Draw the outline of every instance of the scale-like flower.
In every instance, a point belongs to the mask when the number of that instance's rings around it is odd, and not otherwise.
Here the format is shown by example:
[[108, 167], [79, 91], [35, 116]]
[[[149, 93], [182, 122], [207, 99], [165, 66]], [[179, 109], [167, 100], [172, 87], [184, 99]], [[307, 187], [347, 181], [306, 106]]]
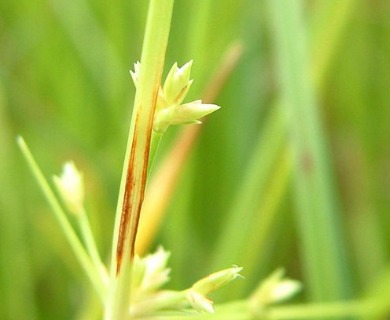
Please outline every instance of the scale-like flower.
[[73, 162], [69, 161], [64, 164], [63, 169], [61, 176], [55, 176], [53, 177], [56, 187], [69, 211], [75, 214], [78, 214], [83, 211], [84, 193], [84, 186], [83, 177], [80, 171], [78, 170]]
[[169, 125], [192, 124], [200, 124], [201, 122], [199, 119], [221, 108], [214, 104], [203, 104], [201, 100], [197, 100], [192, 102], [180, 105], [173, 105], [169, 107], [163, 109], [156, 113], [154, 123], [154, 130], [159, 133], [164, 133]]
[[160, 246], [155, 253], [147, 255], [146, 257], [141, 258], [137, 256], [134, 258], [132, 270], [133, 276], [135, 280], [136, 287], [134, 289], [138, 295], [145, 295], [158, 289], [162, 286], [169, 281], [170, 268], [167, 267], [167, 262], [169, 258], [170, 253], [166, 251]]
[[134, 71], [131, 70], [129, 71], [131, 76], [133, 80], [133, 82], [136, 88], [137, 88], [139, 78], [140, 68], [140, 63], [138, 60], [135, 64], [134, 62]]
[[142, 258], [135, 256], [132, 265], [131, 298], [129, 312], [131, 317], [135, 318], [140, 317], [140, 318], [153, 315], [157, 316], [161, 312], [181, 312], [186, 315], [192, 313], [201, 312], [214, 313], [213, 302], [206, 295], [229, 283], [238, 277], [240, 277], [239, 272], [243, 269], [235, 266], [212, 274], [198, 281], [190, 288], [180, 291], [166, 290], [160, 289], [169, 279], [169, 274], [170, 270], [167, 266], [167, 262], [170, 254], [161, 247], [157, 251]]
[[206, 295], [226, 285], [237, 278], [243, 277], [239, 273], [242, 269], [242, 267], [234, 266], [231, 268], [225, 269], [211, 274], [204, 278], [196, 282], [192, 287], [192, 289], [204, 295]]
[[207, 295], [216, 290], [228, 284], [237, 278], [242, 277], [239, 273], [243, 268], [235, 266], [234, 267], [222, 270], [218, 272], [213, 273], [198, 281], [187, 291], [187, 298], [192, 306], [195, 310], [202, 311], [210, 313], [214, 313], [213, 301], [207, 298]]
[[292, 297], [294, 295], [301, 289], [301, 283], [296, 280], [284, 278], [284, 272], [282, 269], [278, 269], [262, 282], [258, 288], [255, 292], [252, 298], [253, 304], [258, 307], [263, 307], [275, 303], [281, 302]]
[[190, 80], [190, 76], [192, 64], [192, 59], [190, 62], [186, 63], [183, 67], [179, 68], [177, 63], [174, 64], [168, 74], [164, 83], [163, 89], [163, 93], [167, 107], [168, 106], [181, 104], [188, 92], [193, 81], [194, 80]]
[[[205, 104], [200, 100], [198, 100], [183, 104], [182, 103], [189, 90], [193, 80], [190, 79], [190, 75], [192, 64], [192, 60], [180, 68], [178, 66], [176, 62], [170, 70], [163, 85], [159, 90], [154, 120], [153, 130], [156, 132], [161, 134], [165, 132], [170, 125], [191, 124], [199, 124], [201, 123], [200, 119], [209, 114], [219, 109], [220, 107], [214, 104]], [[138, 85], [139, 75], [141, 64], [138, 62], [134, 64], [134, 71], [130, 71], [134, 83], [137, 88]]]
[[194, 309], [200, 312], [214, 313], [215, 311], [213, 305], [213, 301], [209, 299], [205, 296], [202, 294], [190, 289], [187, 293], [187, 298], [191, 305]]

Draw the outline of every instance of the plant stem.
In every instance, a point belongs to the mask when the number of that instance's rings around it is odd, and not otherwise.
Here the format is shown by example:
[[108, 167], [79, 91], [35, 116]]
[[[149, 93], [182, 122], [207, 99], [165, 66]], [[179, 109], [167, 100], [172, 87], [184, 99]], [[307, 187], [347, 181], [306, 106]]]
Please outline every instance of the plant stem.
[[[153, 124], [155, 108], [163, 70], [166, 50], [170, 28], [174, 0], [151, 0], [150, 3], [145, 34], [141, 59], [141, 66], [135, 99], [132, 119], [130, 128], [122, 174], [115, 221], [112, 250], [110, 295], [106, 312], [106, 319], [125, 319], [128, 315], [128, 309], [130, 284], [125, 282], [129, 281], [129, 262], [133, 255], [140, 213], [144, 198], [150, 151]], [[121, 267], [124, 267], [125, 271], [121, 276]]]
[[[382, 305], [371, 300], [354, 300], [346, 302], [321, 303], [311, 304], [303, 304], [280, 306], [269, 306], [256, 311], [247, 300], [243, 300], [224, 304], [218, 306], [217, 313], [213, 314], [201, 314], [192, 317], [195, 319], [232, 320], [245, 319], [252, 320], [256, 319], [279, 320], [302, 320], [306, 319], [310, 320], [319, 319], [325, 317], [334, 319], [342, 317], [360, 317], [365, 319], [368, 317], [380, 315], [383, 311]], [[169, 318], [157, 318], [160, 320]]]
[[99, 254], [93, 234], [91, 228], [87, 214], [83, 207], [82, 211], [77, 216], [80, 228], [81, 234], [84, 240], [86, 248], [94, 264], [98, 269], [101, 278], [105, 281], [109, 278], [108, 277], [106, 270]]
[[153, 163], [155, 158], [155, 156], [163, 134], [155, 132], [153, 132], [152, 135], [150, 149], [150, 159], [148, 167], [148, 174], [152, 168]]
[[[185, 127], [178, 137], [170, 151], [155, 171], [152, 179], [148, 185], [148, 189], [142, 211], [136, 245], [136, 253], [142, 255], [149, 247], [156, 235], [163, 219], [168, 204], [169, 204], [174, 193], [181, 173], [202, 129], [202, 126], [194, 125], [190, 125]], [[210, 79], [205, 91], [202, 96], [202, 101], [209, 103], [213, 103], [238, 63], [243, 51], [241, 42], [234, 42], [229, 47], [222, 58], [221, 62], [214, 75]], [[152, 138], [150, 162], [153, 162], [153, 155], [156, 151], [162, 135], [157, 133], [153, 133]], [[151, 165], [149, 165], [149, 170], [151, 169]]]
[[[161, 1], [151, 0], [150, 5], [141, 61], [141, 68], [139, 78], [139, 83], [135, 98], [133, 114], [129, 135], [123, 170], [116, 214], [115, 231], [114, 230], [112, 267], [115, 272], [121, 264], [114, 252], [119, 248], [119, 257], [126, 249], [132, 254], [137, 227], [140, 209], [142, 205], [143, 197], [146, 181], [146, 175], [149, 158], [149, 151], [152, 132], [153, 119], [158, 91], [160, 84], [169, 32], [171, 15], [173, 4], [173, 0], [165, 0]], [[128, 215], [129, 222], [123, 221], [123, 215], [127, 214], [126, 210], [130, 211]], [[121, 244], [119, 240], [120, 231], [124, 233], [120, 240], [125, 240]], [[120, 230], [121, 227], [127, 226], [125, 230]], [[129, 187], [132, 186], [131, 194]]]
[[99, 266], [95, 266], [88, 255], [66, 216], [65, 212], [64, 212], [50, 187], [43, 174], [22, 137], [18, 137], [17, 141], [20, 148], [38, 183], [56, 218], [77, 258], [96, 290], [103, 303], [105, 301], [106, 293], [106, 288], [103, 280], [100, 276], [98, 269]]

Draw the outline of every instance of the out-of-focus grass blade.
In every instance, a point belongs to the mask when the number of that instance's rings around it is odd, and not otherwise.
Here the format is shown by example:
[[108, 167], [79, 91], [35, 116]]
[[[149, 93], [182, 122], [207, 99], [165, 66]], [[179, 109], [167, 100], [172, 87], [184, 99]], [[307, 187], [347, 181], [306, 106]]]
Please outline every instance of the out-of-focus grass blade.
[[251, 162], [242, 186], [238, 191], [239, 192], [232, 205], [231, 210], [227, 215], [228, 220], [224, 222], [222, 233], [214, 250], [214, 254], [210, 269], [217, 270], [226, 265], [243, 262], [239, 259], [247, 247], [250, 250], [258, 250], [248, 243], [248, 238], [253, 231], [252, 227], [258, 216], [258, 209], [261, 205], [261, 201], [264, 199], [262, 195], [266, 193], [265, 188], [270, 175], [273, 170], [284, 141], [284, 125], [281, 119], [282, 114], [278, 109], [274, 109], [268, 121], [267, 126], [263, 131], [261, 140], [253, 154]]
[[[240, 187], [231, 210], [227, 213], [228, 221], [224, 225], [221, 238], [218, 242], [211, 269], [216, 269], [231, 261], [243, 265], [249, 277], [256, 268], [258, 261], [255, 256], [260, 255], [264, 247], [255, 245], [270, 239], [273, 228], [270, 218], [274, 215], [282, 199], [274, 196], [267, 186], [271, 180], [280, 175], [279, 171], [284, 172], [285, 164], [280, 167], [278, 163], [272, 170], [274, 172], [268, 175], [263, 171], [269, 170], [269, 166], [263, 166], [266, 158], [275, 159], [283, 154], [288, 157], [286, 142], [279, 142], [285, 130], [281, 123], [276, 125], [275, 121], [283, 121], [282, 117], [276, 116], [276, 112], [281, 112], [281, 105], [275, 105], [274, 115], [268, 118], [266, 122], [274, 122], [274, 125], [267, 125], [271, 128], [263, 130], [256, 150], [252, 156], [252, 163], [247, 170], [247, 174]], [[351, 1], [346, 1], [340, 6], [333, 1], [324, 3], [318, 8], [318, 12], [313, 20], [316, 24], [316, 30], [312, 36], [312, 51], [320, 42], [324, 50], [323, 55], [318, 54], [314, 56], [312, 71], [317, 87], [322, 87], [324, 82], [324, 76], [338, 46], [353, 7]], [[323, 14], [323, 10], [328, 13], [337, 12], [338, 22], [331, 30], [326, 28], [328, 21], [316, 17]], [[242, 221], [247, 219], [251, 229], [243, 233]], [[287, 180], [280, 184], [286, 186], [290, 175], [286, 173], [278, 178]], [[328, 39], [323, 45], [321, 42], [325, 33]], [[245, 258], [250, 250], [253, 259]], [[250, 281], [239, 287], [250, 286]], [[248, 208], [257, 212], [256, 214], [248, 212]], [[262, 221], [262, 216], [266, 217], [267, 224]], [[278, 142], [284, 144], [281, 148], [277, 147]], [[273, 203], [272, 206], [263, 205], [267, 203]], [[289, 165], [287, 171], [291, 170]], [[238, 294], [240, 290], [234, 293]]]
[[356, 5], [354, 0], [346, 0], [342, 1], [334, 0], [329, 0], [325, 1], [319, 1], [312, 17], [309, 31], [310, 33], [310, 48], [312, 61], [316, 62], [312, 66], [312, 74], [314, 78], [314, 83], [320, 90], [323, 85], [326, 75], [335, 52], [339, 45], [340, 40], [353, 12]]
[[[51, 3], [58, 18], [64, 27], [78, 52], [82, 60], [98, 85], [100, 90], [108, 100], [114, 99], [110, 94], [110, 87], [106, 84], [111, 84], [113, 75], [120, 79], [123, 79], [121, 70], [127, 70], [126, 66], [123, 64], [117, 51], [99, 24], [88, 5], [87, 1], [83, 0], [75, 2], [70, 2], [59, 0], [52, 0]], [[117, 82], [117, 85], [122, 86], [123, 84]]]
[[294, 163], [293, 168], [294, 173], [297, 205], [297, 216], [301, 231], [303, 260], [308, 292], [313, 300], [324, 300], [344, 298], [350, 295], [351, 283], [347, 273], [349, 269], [346, 260], [346, 248], [341, 229], [338, 205], [332, 180], [332, 172], [330, 168], [329, 157], [312, 82], [309, 73], [309, 58], [306, 40], [306, 29], [304, 24], [303, 1], [277, 1], [268, 1], [273, 20], [274, 37], [280, 80], [280, 88], [284, 103], [283, 109], [286, 116], [289, 139], [292, 146]]
[[[368, 289], [365, 293], [365, 297], [379, 306], [380, 312], [379, 312], [383, 319], [385, 319], [386, 315], [388, 316], [390, 312], [390, 302], [389, 298], [390, 294], [390, 268], [388, 265], [385, 271], [381, 274], [379, 276]], [[368, 320], [376, 320], [379, 318], [372, 317]]]
[[11, 133], [9, 120], [7, 116], [6, 103], [1, 81], [0, 83], [0, 126], [1, 130], [0, 139], [0, 148], [1, 152], [0, 163], [0, 179], [2, 186], [0, 194], [0, 225], [1, 229], [0, 236], [0, 288], [1, 293], [0, 306], [0, 318], [5, 319], [29, 319], [37, 317], [37, 311], [34, 302], [34, 280], [28, 254], [28, 247], [26, 235], [26, 217], [22, 216], [23, 210], [21, 206], [23, 200], [18, 192], [20, 185], [20, 177], [16, 168], [15, 163], [20, 163], [15, 160], [14, 149], [11, 144], [14, 140]]

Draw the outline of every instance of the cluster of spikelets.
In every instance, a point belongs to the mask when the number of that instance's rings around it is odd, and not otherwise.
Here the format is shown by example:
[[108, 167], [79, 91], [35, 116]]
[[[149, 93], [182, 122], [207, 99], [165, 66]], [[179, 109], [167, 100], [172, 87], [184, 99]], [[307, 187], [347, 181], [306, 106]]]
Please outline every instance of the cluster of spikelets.
[[[214, 313], [213, 301], [208, 297], [211, 293], [240, 277], [241, 267], [234, 266], [212, 274], [194, 283], [190, 288], [178, 291], [168, 290], [162, 288], [169, 280], [170, 269], [166, 266], [170, 254], [160, 247], [155, 253], [142, 258], [135, 256], [132, 262], [131, 269], [129, 316], [132, 319], [165, 315], [191, 315], [199, 313]], [[201, 118], [219, 109], [219, 106], [212, 104], [203, 104], [201, 99], [187, 103], [182, 103], [192, 83], [190, 76], [192, 60], [180, 68], [175, 63], [168, 74], [163, 86], [159, 88], [154, 120], [153, 129], [156, 134], [163, 134], [170, 125], [193, 123], [200, 123]], [[110, 281], [107, 270], [98, 252], [84, 205], [85, 192], [83, 176], [72, 161], [64, 164], [62, 175], [54, 177], [54, 183], [65, 207], [78, 223], [85, 248], [103, 285], [100, 294], [104, 301]], [[261, 283], [250, 299], [247, 300], [247, 305], [255, 314], [264, 310], [270, 305], [284, 300], [294, 295], [301, 287], [298, 281], [284, 278], [282, 270], [278, 270]], [[51, 200], [55, 201], [42, 178], [35, 161], [21, 137], [19, 143], [22, 150], [38, 178], [42, 188]], [[141, 65], [136, 62], [134, 71], [130, 72], [136, 88], [138, 84]], [[65, 231], [69, 235], [67, 218], [60, 213], [59, 221]], [[76, 241], [70, 241], [73, 248], [78, 253]]]
[[[164, 314], [179, 313], [186, 315], [202, 312], [214, 313], [213, 301], [208, 296], [213, 292], [240, 277], [241, 267], [234, 266], [212, 274], [194, 283], [190, 288], [179, 291], [161, 289], [169, 280], [170, 270], [167, 265], [170, 253], [160, 247], [156, 252], [141, 258], [136, 255], [132, 263], [131, 288], [131, 297], [129, 307], [129, 316], [133, 319]], [[268, 306], [286, 299], [295, 294], [300, 288], [300, 283], [294, 280], [284, 278], [282, 270], [278, 270], [262, 282], [249, 301], [253, 309], [261, 312]], [[62, 175], [54, 178], [55, 183], [65, 205], [70, 212], [75, 213], [78, 218], [86, 213], [83, 208], [84, 194], [84, 188], [83, 177], [72, 162], [65, 163]]]
[[[159, 88], [153, 127], [154, 131], [161, 134], [165, 132], [170, 125], [189, 124], [199, 124], [202, 122], [199, 119], [221, 108], [214, 104], [204, 104], [201, 100], [197, 100], [183, 104], [182, 103], [188, 92], [193, 81], [190, 77], [192, 61], [179, 68], [176, 62], [170, 70], [167, 76], [163, 86]], [[134, 71], [130, 71], [134, 83], [137, 89], [141, 65], [138, 61], [134, 66]]]

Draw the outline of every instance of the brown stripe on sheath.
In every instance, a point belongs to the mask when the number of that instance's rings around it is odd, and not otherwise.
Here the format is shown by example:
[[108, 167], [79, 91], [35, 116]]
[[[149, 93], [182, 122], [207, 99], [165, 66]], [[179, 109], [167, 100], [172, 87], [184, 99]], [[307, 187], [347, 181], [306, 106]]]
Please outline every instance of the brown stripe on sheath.
[[[154, 109], [152, 115], [148, 120], [148, 124], [146, 134], [146, 139], [145, 148], [143, 151], [142, 168], [140, 186], [140, 192], [139, 201], [131, 204], [130, 197], [136, 182], [135, 180], [134, 163], [135, 152], [137, 145], [139, 132], [137, 129], [139, 124], [138, 113], [135, 124], [134, 133], [129, 161], [127, 171], [124, 196], [119, 231], [117, 246], [117, 275], [119, 272], [121, 267], [124, 250], [126, 246], [126, 242], [128, 241], [130, 248], [130, 259], [134, 257], [136, 236], [138, 229], [140, 214], [144, 197], [146, 182], [150, 149], [152, 131], [154, 116]], [[155, 110], [158, 94], [158, 86], [157, 89], [154, 93], [154, 100], [153, 107]], [[135, 215], [134, 220], [131, 216], [132, 212]], [[136, 210], [133, 210], [133, 205], [136, 205]], [[132, 225], [131, 221], [135, 221]]]
[[[130, 194], [133, 189], [135, 181], [134, 180], [134, 161], [135, 149], [137, 141], [137, 136], [134, 134], [127, 171], [126, 181], [125, 186], [125, 190], [123, 200], [119, 232], [117, 246], [117, 273], [119, 272], [122, 261], [123, 251], [125, 244], [126, 235], [129, 231], [130, 215], [131, 210], [130, 205]], [[135, 127], [137, 127], [137, 121]], [[136, 134], [137, 130], [134, 131]]]

